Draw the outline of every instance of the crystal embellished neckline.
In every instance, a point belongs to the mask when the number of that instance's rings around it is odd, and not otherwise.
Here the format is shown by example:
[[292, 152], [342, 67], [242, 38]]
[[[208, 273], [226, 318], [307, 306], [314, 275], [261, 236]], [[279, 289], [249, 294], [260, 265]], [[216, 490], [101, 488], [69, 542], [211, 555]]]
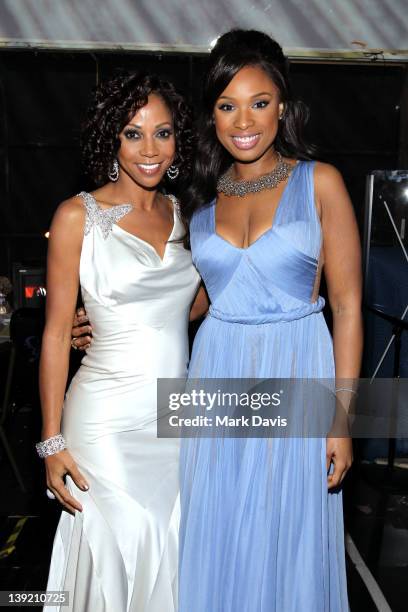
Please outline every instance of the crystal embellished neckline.
[[232, 165], [219, 179], [217, 183], [217, 191], [228, 196], [235, 196], [242, 197], [249, 193], [256, 193], [266, 189], [271, 189], [276, 188], [278, 184], [288, 178], [294, 166], [283, 160], [282, 155], [277, 151], [277, 162], [275, 166], [270, 172], [255, 179], [249, 180], [237, 180], [232, 177], [233, 167]]

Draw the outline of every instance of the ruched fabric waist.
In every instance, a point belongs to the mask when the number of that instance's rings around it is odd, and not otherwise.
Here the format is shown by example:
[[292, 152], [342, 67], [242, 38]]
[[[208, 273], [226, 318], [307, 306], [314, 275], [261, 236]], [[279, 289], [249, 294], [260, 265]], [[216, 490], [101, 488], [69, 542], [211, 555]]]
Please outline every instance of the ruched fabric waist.
[[320, 296], [314, 303], [305, 303], [303, 307], [288, 311], [280, 311], [261, 313], [253, 313], [249, 314], [243, 313], [236, 314], [223, 312], [211, 305], [209, 309], [209, 316], [226, 322], [253, 325], [258, 325], [283, 322], [291, 322], [305, 317], [311, 314], [317, 313], [323, 310], [325, 303], [325, 299]]
[[168, 376], [180, 377], [184, 375], [188, 358], [188, 341], [186, 320], [172, 320], [169, 325], [158, 328], [144, 324], [129, 326], [129, 329], [114, 329], [106, 335], [100, 321], [95, 325], [96, 329], [91, 346], [82, 361], [82, 365], [90, 377], [104, 376], [117, 379], [133, 377], [143, 379], [147, 376], [165, 377], [168, 371]]

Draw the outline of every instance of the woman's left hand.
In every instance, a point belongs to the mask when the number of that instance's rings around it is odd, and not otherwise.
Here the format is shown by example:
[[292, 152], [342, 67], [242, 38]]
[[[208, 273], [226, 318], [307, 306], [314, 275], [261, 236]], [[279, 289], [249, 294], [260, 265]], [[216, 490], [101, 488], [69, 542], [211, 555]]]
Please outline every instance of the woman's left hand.
[[326, 463], [327, 471], [328, 473], [332, 462], [334, 466], [334, 469], [332, 473], [328, 474], [327, 479], [329, 489], [337, 487], [341, 484], [347, 472], [351, 467], [353, 460], [352, 438], [348, 437], [327, 437], [326, 442]]

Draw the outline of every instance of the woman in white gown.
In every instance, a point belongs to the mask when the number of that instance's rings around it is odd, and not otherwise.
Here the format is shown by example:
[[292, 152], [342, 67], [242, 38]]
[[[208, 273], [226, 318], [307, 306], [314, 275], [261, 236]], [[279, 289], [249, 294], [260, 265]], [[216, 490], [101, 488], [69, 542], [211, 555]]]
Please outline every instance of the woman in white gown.
[[[83, 147], [90, 172], [102, 187], [91, 193], [84, 192], [62, 203], [55, 214], [49, 235], [47, 317], [43, 339], [40, 372], [43, 419], [42, 441], [36, 447], [45, 459], [48, 493], [55, 496], [64, 507], [55, 537], [47, 589], [69, 591], [69, 606], [60, 609], [80, 612], [174, 612], [177, 608], [179, 492], [178, 478], [179, 440], [157, 438], [156, 378], [161, 377], [183, 377], [188, 365], [187, 328], [192, 301], [198, 317], [204, 298], [198, 289], [199, 277], [191, 261], [191, 254], [178, 239], [185, 233], [174, 197], [162, 195], [158, 188], [163, 179], [188, 170], [189, 138], [188, 112], [183, 101], [171, 85], [155, 77], [132, 75], [112, 80], [101, 88], [90, 111]], [[83, 302], [93, 323], [93, 342], [63, 401], [68, 369], [72, 320], [80, 281]], [[59, 605], [45, 609], [59, 610]]]

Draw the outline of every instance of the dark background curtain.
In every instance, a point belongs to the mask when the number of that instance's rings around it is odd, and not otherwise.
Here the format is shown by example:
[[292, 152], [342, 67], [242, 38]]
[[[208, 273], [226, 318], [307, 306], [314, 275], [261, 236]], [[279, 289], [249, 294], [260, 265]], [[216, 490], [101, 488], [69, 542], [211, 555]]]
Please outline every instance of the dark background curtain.
[[[11, 274], [13, 262], [42, 264], [45, 256], [47, 241], [44, 237], [55, 209], [59, 202], [83, 189], [92, 189], [81, 168], [79, 145], [80, 123], [95, 83], [123, 70], [143, 70], [157, 72], [169, 78], [186, 94], [196, 115], [200, 110], [200, 92], [206, 57], [186, 54], [180, 55], [127, 53], [85, 52], [15, 51], [0, 51], [0, 274]], [[365, 176], [370, 170], [398, 168], [399, 164], [402, 119], [400, 110], [407, 70], [402, 64], [385, 63], [379, 60], [365, 64], [291, 62], [291, 72], [295, 95], [305, 101], [312, 113], [308, 128], [310, 138], [319, 148], [319, 158], [335, 164], [343, 173], [361, 225], [363, 217]]]

